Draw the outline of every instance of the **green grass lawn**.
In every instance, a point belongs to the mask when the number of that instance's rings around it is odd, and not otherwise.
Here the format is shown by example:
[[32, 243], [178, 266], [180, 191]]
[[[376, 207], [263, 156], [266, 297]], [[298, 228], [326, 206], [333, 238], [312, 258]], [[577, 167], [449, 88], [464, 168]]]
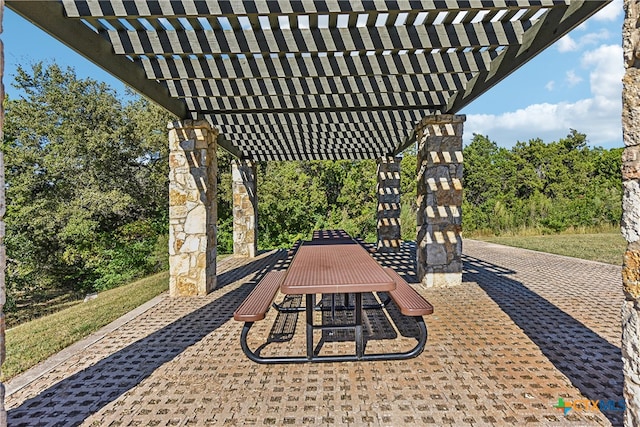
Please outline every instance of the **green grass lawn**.
[[531, 236], [509, 236], [487, 237], [474, 237], [474, 239], [511, 246], [556, 254], [597, 261], [621, 266], [624, 252], [626, 248], [626, 242], [619, 232], [614, 233], [580, 234], [566, 234]]
[[116, 319], [160, 294], [168, 290], [169, 272], [163, 272], [108, 291], [99, 293], [97, 298], [86, 302], [81, 302], [73, 306], [57, 312], [19, 325], [6, 331], [6, 360], [2, 367], [2, 375], [0, 380], [4, 381], [26, 370], [66, 347], [87, 336]]

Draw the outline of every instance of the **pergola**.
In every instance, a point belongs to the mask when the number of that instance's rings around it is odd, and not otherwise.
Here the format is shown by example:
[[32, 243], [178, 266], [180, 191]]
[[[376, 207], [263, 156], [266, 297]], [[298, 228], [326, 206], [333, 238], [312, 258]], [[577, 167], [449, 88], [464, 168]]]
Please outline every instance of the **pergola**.
[[[454, 285], [461, 283], [462, 128], [465, 117], [459, 114], [464, 107], [606, 5], [612, 0], [258, 0], [254, 1], [172, 0], [5, 0], [7, 6], [178, 117], [169, 127], [170, 163], [170, 254], [172, 295], [193, 295], [207, 293], [216, 286], [216, 146], [221, 146], [239, 159], [233, 165], [234, 207], [234, 251], [251, 257], [255, 253], [256, 207], [255, 162], [273, 160], [378, 159], [378, 249], [393, 250], [399, 246], [399, 153], [416, 143], [418, 158], [417, 182], [418, 188], [417, 273], [425, 286]], [[640, 251], [636, 246], [640, 233], [627, 232], [629, 244], [623, 278], [628, 304], [623, 312], [628, 350], [624, 349], [629, 425], [639, 418], [640, 403], [632, 390], [640, 393], [639, 345]], [[633, 124], [640, 104], [633, 89], [623, 96], [627, 109], [622, 118], [625, 138], [625, 217], [627, 228], [640, 228], [640, 142]], [[624, 46], [629, 77], [625, 84], [638, 84], [637, 61], [639, 11], [634, 0], [625, 0], [627, 15]]]
[[7, 1], [7, 6], [182, 119], [205, 119], [219, 131], [218, 143], [237, 156], [256, 160], [331, 159], [365, 159], [397, 154], [415, 141], [415, 125], [425, 117], [437, 114], [454, 114], [605, 5], [608, 1], [506, 0], [351, 0], [271, 0], [255, 1], [143, 0]]

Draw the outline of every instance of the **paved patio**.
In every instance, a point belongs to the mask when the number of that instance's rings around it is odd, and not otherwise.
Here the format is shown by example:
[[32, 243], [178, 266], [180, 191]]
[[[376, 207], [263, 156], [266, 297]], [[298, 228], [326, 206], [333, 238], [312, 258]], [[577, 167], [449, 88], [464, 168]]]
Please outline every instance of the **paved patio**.
[[[426, 317], [430, 335], [424, 354], [407, 361], [290, 365], [258, 365], [246, 359], [239, 346], [240, 323], [232, 320], [232, 312], [266, 271], [287, 265], [286, 251], [268, 252], [249, 262], [231, 258], [219, 263], [219, 289], [204, 298], [157, 298], [157, 303], [128, 321], [103, 332], [48, 365], [8, 383], [7, 407], [10, 426], [35, 425], [147, 426], [184, 425], [475, 425], [621, 425], [621, 411], [572, 410], [567, 414], [554, 406], [562, 396], [567, 403], [583, 399], [607, 401], [622, 399], [622, 375], [620, 347], [620, 308], [623, 300], [619, 267], [467, 240], [464, 245], [464, 284], [455, 288], [419, 290], [436, 307], [434, 315]], [[255, 325], [252, 334], [280, 342], [269, 345], [304, 350], [296, 341], [303, 333], [303, 316], [281, 315], [270, 309], [266, 320]], [[393, 267], [411, 283], [417, 282], [414, 272], [415, 247], [405, 243], [402, 252], [392, 255], [374, 254], [381, 264]], [[371, 327], [367, 348], [388, 345], [404, 326], [395, 327], [367, 313]], [[325, 351], [337, 351], [348, 344], [341, 340], [323, 341]]]

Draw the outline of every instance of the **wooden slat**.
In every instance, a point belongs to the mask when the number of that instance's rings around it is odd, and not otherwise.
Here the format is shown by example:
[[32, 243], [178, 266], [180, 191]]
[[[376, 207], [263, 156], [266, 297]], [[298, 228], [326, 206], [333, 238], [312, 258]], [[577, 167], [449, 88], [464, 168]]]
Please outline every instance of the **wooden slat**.
[[272, 303], [275, 296], [287, 272], [286, 271], [269, 271], [265, 276], [239, 306], [234, 313], [234, 319], [238, 321], [253, 322], [263, 320], [267, 311]]
[[230, 80], [262, 78], [307, 78], [341, 76], [350, 76], [355, 78], [365, 76], [424, 75], [428, 76], [436, 74], [451, 73], [475, 73], [488, 70], [492, 61], [497, 57], [498, 51], [492, 50], [448, 53], [415, 52], [404, 55], [373, 55], [320, 57], [316, 56], [277, 57], [215, 58], [206, 57], [194, 58], [169, 58], [139, 57], [136, 61], [143, 66], [149, 78], [154, 80], [175, 79], [217, 79]]
[[395, 289], [388, 292], [400, 310], [402, 314], [409, 316], [418, 316], [429, 315], [433, 313], [434, 309], [432, 305], [414, 289], [399, 275], [392, 268], [385, 268], [386, 273], [393, 279], [396, 285]]
[[447, 24], [431, 26], [407, 27], [339, 28], [327, 28], [264, 30], [258, 33], [238, 30], [170, 31], [118, 31], [108, 30], [104, 31], [113, 45], [116, 54], [161, 55], [171, 52], [179, 54], [189, 53], [202, 54], [239, 54], [252, 55], [258, 53], [301, 52], [315, 53], [324, 52], [359, 52], [383, 50], [390, 51], [405, 49], [445, 49], [459, 47], [462, 39], [466, 47], [499, 46], [518, 45], [528, 25], [519, 21], [512, 22], [483, 22], [468, 24]]

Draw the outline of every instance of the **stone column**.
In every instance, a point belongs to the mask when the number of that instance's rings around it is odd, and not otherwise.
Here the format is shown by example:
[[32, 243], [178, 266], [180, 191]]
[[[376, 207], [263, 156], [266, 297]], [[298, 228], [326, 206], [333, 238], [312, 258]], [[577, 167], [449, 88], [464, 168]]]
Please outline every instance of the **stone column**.
[[234, 160], [232, 163], [232, 182], [233, 204], [233, 250], [235, 256], [247, 257], [252, 258], [256, 256], [257, 248], [257, 206], [256, 165], [252, 160]]
[[390, 252], [399, 251], [401, 240], [400, 213], [400, 169], [401, 157], [383, 157], [377, 161], [377, 196], [378, 200], [377, 215], [377, 250], [380, 252]]
[[170, 284], [170, 296], [184, 296], [205, 295], [216, 287], [216, 231], [217, 209], [216, 199], [217, 187], [217, 176], [216, 139], [218, 132], [205, 121], [184, 120], [168, 124], [170, 149], [169, 160], [170, 165], [169, 186], [169, 210], [170, 232], [169, 240]]
[[624, 394], [626, 402], [624, 425], [628, 427], [640, 425], [640, 124], [637, 119], [640, 115], [640, 30], [637, 24], [640, 17], [640, 5], [637, 0], [624, 0], [625, 18], [623, 29], [623, 43], [625, 74], [623, 79], [622, 108], [622, 126], [625, 148], [623, 154], [622, 178], [623, 182], [623, 211], [621, 225], [621, 231], [628, 243], [623, 261], [622, 278], [625, 301], [622, 308], [622, 350], [624, 381]]
[[462, 247], [461, 230], [462, 178], [463, 171], [462, 160], [462, 144], [463, 124], [466, 118], [464, 115], [437, 115], [424, 118], [415, 129], [418, 147], [417, 154], [417, 275], [426, 287], [459, 285], [462, 281]]
[[[3, 311], [3, 307], [6, 301], [6, 287], [5, 278], [6, 256], [6, 250], [4, 242], [5, 230], [4, 216], [6, 211], [5, 186], [5, 179], [4, 156], [2, 151], [0, 151], [0, 366], [5, 362], [5, 317]], [[5, 96], [3, 83], [4, 67], [4, 58], [3, 43], [0, 39], [0, 141], [4, 140], [3, 128], [4, 122], [4, 107], [3, 103]], [[7, 425], [7, 416], [4, 403], [5, 390], [4, 384], [0, 383], [0, 426], [3, 427]], [[2, 26], [3, 20], [4, 4], [4, 0], [0, 0], [0, 34], [3, 30]]]

